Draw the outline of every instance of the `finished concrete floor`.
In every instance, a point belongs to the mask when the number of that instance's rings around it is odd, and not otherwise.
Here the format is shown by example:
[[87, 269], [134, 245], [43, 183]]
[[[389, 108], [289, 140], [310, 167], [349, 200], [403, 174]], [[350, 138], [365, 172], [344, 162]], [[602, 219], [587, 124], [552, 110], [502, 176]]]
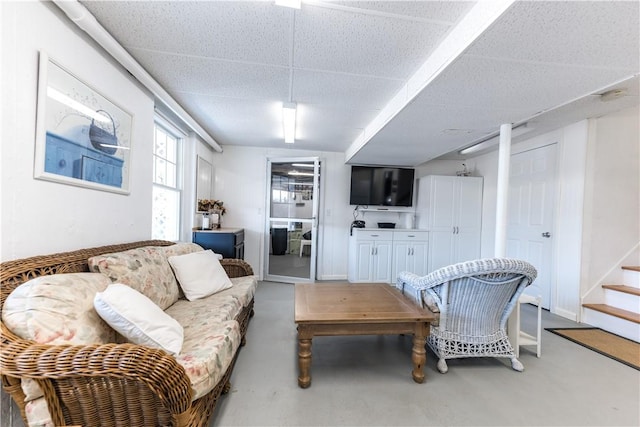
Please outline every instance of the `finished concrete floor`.
[[[411, 336], [382, 336], [320, 337], [313, 339], [312, 383], [309, 389], [300, 389], [297, 384], [297, 346], [293, 304], [294, 284], [260, 282], [255, 299], [255, 314], [249, 326], [246, 346], [241, 349], [231, 380], [232, 388], [229, 394], [222, 396], [209, 426], [640, 426], [640, 372], [551, 333], [543, 331], [541, 359], [536, 358], [534, 351], [521, 350], [520, 359], [526, 370], [521, 373], [512, 370], [508, 359], [459, 359], [449, 361], [449, 372], [441, 375], [436, 368], [436, 359], [431, 351], [427, 350], [426, 383], [417, 385], [411, 378]], [[580, 325], [544, 311], [543, 327], [575, 327]], [[533, 328], [536, 314], [534, 306], [523, 306], [524, 327]]]

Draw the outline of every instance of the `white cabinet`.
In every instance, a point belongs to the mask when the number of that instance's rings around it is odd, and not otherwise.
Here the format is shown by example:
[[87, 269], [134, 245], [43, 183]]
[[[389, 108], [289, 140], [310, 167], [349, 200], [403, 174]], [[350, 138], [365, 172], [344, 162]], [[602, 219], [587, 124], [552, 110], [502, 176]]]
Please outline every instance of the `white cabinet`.
[[418, 228], [429, 230], [429, 254], [428, 271], [431, 272], [439, 268], [458, 262], [480, 258], [482, 199], [482, 191], [483, 179], [479, 177], [435, 176], [426, 176], [419, 179], [417, 215]]
[[393, 238], [393, 265], [391, 277], [394, 282], [398, 274], [403, 271], [409, 271], [421, 276], [426, 275], [428, 271], [428, 232], [423, 231], [408, 230], [410, 231], [394, 231]]
[[391, 270], [393, 231], [383, 230], [353, 229], [353, 233], [349, 242], [349, 271], [348, 278], [350, 282], [391, 282]]
[[422, 276], [427, 272], [428, 246], [428, 232], [413, 230], [354, 229], [349, 241], [349, 260], [348, 281], [353, 282], [377, 282], [394, 283], [397, 275], [400, 271], [411, 271]]

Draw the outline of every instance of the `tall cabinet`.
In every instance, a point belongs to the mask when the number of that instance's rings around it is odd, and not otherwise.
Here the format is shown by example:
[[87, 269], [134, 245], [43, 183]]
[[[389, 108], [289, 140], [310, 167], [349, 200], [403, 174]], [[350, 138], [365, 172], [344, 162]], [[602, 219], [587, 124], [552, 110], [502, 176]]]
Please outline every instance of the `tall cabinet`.
[[439, 268], [455, 263], [480, 258], [482, 201], [483, 179], [479, 177], [439, 176], [430, 175], [420, 178], [418, 192], [418, 204], [416, 213], [418, 228], [429, 230], [429, 246], [428, 271], [431, 272]]

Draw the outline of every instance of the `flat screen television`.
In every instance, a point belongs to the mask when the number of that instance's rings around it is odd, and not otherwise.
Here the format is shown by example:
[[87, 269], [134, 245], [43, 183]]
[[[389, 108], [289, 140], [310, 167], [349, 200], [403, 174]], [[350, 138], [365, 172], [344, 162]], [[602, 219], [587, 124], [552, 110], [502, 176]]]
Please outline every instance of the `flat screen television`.
[[414, 169], [406, 168], [367, 166], [352, 166], [351, 172], [350, 205], [385, 206], [412, 206], [414, 179]]

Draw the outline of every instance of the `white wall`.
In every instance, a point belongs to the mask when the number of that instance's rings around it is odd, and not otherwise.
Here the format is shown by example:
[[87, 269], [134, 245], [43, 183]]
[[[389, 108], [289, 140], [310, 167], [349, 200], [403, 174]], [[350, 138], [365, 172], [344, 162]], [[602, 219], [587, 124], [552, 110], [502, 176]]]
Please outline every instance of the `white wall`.
[[[1, 2], [2, 59], [1, 94], [2, 104], [1, 149], [1, 244], [0, 259], [6, 260], [106, 244], [148, 239], [151, 234], [151, 187], [152, 165], [150, 160], [153, 136], [153, 99], [138, 83], [80, 31], [52, 3], [32, 2]], [[33, 179], [38, 69], [38, 53], [40, 49], [117, 104], [134, 114], [131, 157], [130, 196]]]
[[583, 249], [581, 294], [586, 295], [592, 290], [597, 290], [603, 279], [618, 280], [623, 278], [618, 266], [624, 262], [639, 265], [640, 261], [637, 248], [640, 237], [640, 110], [636, 107], [605, 116], [592, 121], [590, 131], [594, 138], [590, 138], [587, 160], [586, 193]]
[[318, 258], [317, 277], [321, 280], [331, 280], [346, 279], [347, 271], [348, 228], [352, 220], [351, 211], [348, 201], [350, 167], [344, 164], [344, 154], [339, 153], [286, 149], [265, 149], [252, 147], [224, 146], [222, 153], [214, 153], [212, 161], [215, 173], [214, 184], [214, 197], [224, 201], [227, 212], [223, 219], [225, 227], [240, 227], [245, 229], [245, 259], [253, 266], [256, 273], [263, 277], [264, 269], [265, 225], [267, 211], [267, 157], [318, 157], [322, 160], [321, 181], [320, 213], [318, 235]]

